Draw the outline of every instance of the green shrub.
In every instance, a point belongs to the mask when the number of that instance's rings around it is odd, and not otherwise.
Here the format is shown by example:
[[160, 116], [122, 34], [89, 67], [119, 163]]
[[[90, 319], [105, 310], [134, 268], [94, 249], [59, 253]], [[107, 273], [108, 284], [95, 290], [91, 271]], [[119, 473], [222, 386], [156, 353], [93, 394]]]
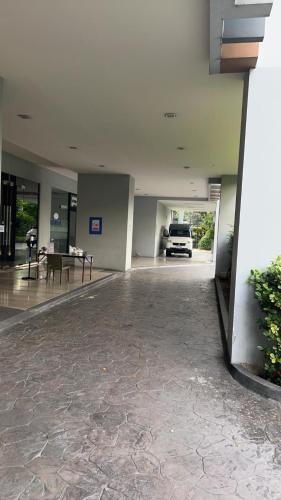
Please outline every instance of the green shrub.
[[281, 385], [281, 255], [264, 271], [260, 271], [255, 269], [251, 271], [249, 282], [255, 286], [255, 295], [264, 314], [264, 317], [261, 322], [262, 333], [268, 340], [266, 347], [257, 346], [264, 352], [265, 358], [265, 372], [268, 379], [273, 382]]
[[214, 233], [213, 229], [208, 229], [205, 234], [200, 240], [198, 244], [199, 249], [207, 250], [211, 250], [212, 246], [212, 242], [214, 237]]
[[228, 236], [228, 252], [231, 258], [232, 258], [233, 248], [234, 234], [234, 230], [233, 228], [229, 231]]

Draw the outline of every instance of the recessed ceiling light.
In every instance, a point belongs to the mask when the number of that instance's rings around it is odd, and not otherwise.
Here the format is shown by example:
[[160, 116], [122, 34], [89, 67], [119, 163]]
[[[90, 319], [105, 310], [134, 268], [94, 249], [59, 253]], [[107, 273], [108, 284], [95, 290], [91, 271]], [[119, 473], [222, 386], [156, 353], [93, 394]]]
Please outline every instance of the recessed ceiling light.
[[101, 164], [97, 166], [99, 167], [97, 168], [105, 168], [105, 165]]
[[17, 116], [22, 119], [25, 120], [31, 119], [31, 115], [23, 113], [24, 114], [18, 114]]
[[164, 118], [176, 118], [177, 114], [174, 112], [166, 112], [163, 114]]
[[193, 180], [192, 182], [191, 180], [190, 184], [194, 184]]
[[70, 147], [68, 148], [72, 150], [76, 150], [79, 148], [77, 146], [71, 145], [67, 147]]
[[140, 188], [136, 188], [136, 191], [140, 191]]
[[177, 149], [178, 150], [182, 151], [185, 150], [184, 146], [178, 146]]
[[192, 192], [196, 192], [198, 190], [192, 190]]
[[186, 169], [190, 169], [192, 167], [188, 166], [185, 166], [182, 168]]

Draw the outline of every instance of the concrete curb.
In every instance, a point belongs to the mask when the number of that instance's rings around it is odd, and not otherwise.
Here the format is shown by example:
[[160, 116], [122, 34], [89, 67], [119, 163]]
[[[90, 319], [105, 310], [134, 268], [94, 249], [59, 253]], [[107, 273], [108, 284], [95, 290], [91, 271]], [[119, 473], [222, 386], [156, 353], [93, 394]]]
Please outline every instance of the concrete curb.
[[281, 387], [278, 386], [252, 373], [243, 366], [231, 363], [228, 349], [227, 340], [228, 316], [228, 311], [225, 302], [224, 296], [219, 278], [215, 278], [215, 284], [221, 331], [222, 342], [223, 346], [224, 356], [226, 365], [230, 373], [235, 380], [248, 389], [266, 398], [271, 398], [281, 403]]
[[41, 304], [32, 307], [5, 320], [1, 322], [0, 330], [0, 334], [16, 325], [34, 317], [47, 311], [70, 300], [74, 299], [92, 290], [100, 287], [115, 279], [120, 273], [113, 273], [105, 277], [100, 278], [99, 280], [82, 285], [75, 289], [70, 291], [63, 294], [58, 297], [55, 297]]

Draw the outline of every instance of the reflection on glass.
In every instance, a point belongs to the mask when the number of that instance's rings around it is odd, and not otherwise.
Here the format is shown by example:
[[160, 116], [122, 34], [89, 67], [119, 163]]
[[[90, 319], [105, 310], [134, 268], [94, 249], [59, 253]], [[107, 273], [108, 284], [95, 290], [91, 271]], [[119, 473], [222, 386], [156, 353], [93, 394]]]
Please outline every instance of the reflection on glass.
[[[38, 222], [39, 189], [39, 184], [22, 178], [17, 177], [16, 180], [17, 187], [16, 200], [16, 205], [15, 242], [15, 260], [17, 264], [21, 264], [27, 262], [27, 256], [26, 233], [33, 228], [37, 228]], [[36, 248], [32, 248], [32, 260], [36, 260]]]
[[54, 244], [54, 252], [63, 253], [69, 252], [68, 251], [68, 192], [57, 190], [52, 190], [51, 215], [51, 232], [50, 234], [51, 240]]

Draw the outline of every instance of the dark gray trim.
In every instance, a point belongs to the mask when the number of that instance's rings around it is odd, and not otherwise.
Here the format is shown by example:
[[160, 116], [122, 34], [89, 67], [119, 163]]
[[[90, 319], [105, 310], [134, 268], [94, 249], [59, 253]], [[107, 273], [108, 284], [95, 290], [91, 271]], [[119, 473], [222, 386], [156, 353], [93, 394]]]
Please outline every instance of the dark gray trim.
[[234, 364], [230, 364], [229, 370], [233, 378], [246, 388], [266, 398], [270, 398], [275, 400], [281, 402], [281, 387], [266, 380], [254, 374], [249, 371], [243, 366]]
[[96, 281], [88, 283], [79, 287], [74, 290], [67, 292], [63, 294], [58, 297], [53, 298], [41, 304], [32, 307], [16, 315], [1, 322], [0, 330], [0, 334], [16, 325], [34, 317], [42, 313], [46, 312], [55, 307], [80, 296], [85, 293], [98, 288], [106, 284], [116, 278], [120, 273], [113, 273]]
[[248, 389], [266, 398], [271, 398], [277, 401], [281, 402], [281, 387], [278, 386], [254, 374], [241, 365], [231, 363], [227, 340], [228, 316], [225, 300], [220, 282], [220, 281], [216, 276], [215, 281], [215, 285], [216, 293], [220, 324], [222, 342], [224, 354], [225, 363], [230, 373], [235, 380]]
[[229, 19], [258, 18], [269, 17], [272, 6], [272, 1], [271, 3], [236, 5], [233, 0], [210, 0], [210, 43], [209, 47], [210, 51], [209, 64], [211, 74], [220, 73], [221, 45], [223, 25], [223, 19]]
[[253, 42], [259, 42], [263, 41], [265, 30], [265, 17], [258, 17], [254, 18], [248, 18], [224, 19], [223, 24], [223, 30], [222, 39], [223, 43]]

